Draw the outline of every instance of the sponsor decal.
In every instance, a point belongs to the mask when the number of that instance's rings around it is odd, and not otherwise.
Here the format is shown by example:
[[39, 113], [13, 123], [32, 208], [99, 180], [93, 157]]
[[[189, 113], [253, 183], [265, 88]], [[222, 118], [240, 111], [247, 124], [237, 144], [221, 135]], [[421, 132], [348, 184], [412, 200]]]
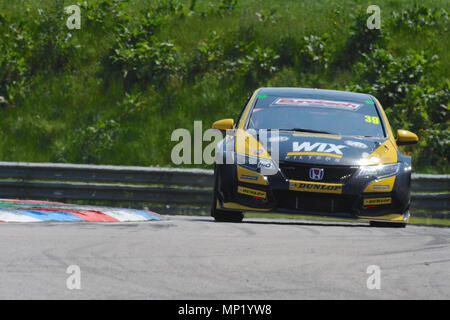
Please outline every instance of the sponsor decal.
[[393, 188], [395, 181], [395, 176], [387, 178], [377, 181], [376, 181], [370, 184], [365, 188], [363, 192], [365, 193], [372, 192], [390, 192]]
[[371, 205], [380, 205], [391, 204], [392, 202], [392, 198], [390, 197], [386, 197], [384, 198], [374, 198], [364, 199], [363, 204], [364, 206]]
[[310, 142], [304, 142], [300, 144], [297, 142], [293, 142], [293, 152], [288, 153], [288, 155], [309, 155], [326, 156], [342, 158], [343, 152], [340, 150], [348, 147], [344, 145], [337, 145], [329, 143], [321, 143], [319, 142], [311, 144]]
[[374, 116], [372, 117], [368, 115], [363, 116], [365, 117], [365, 121], [366, 123], [379, 124], [379, 118]]
[[272, 162], [263, 161], [259, 161], [257, 164], [257, 168], [259, 169], [263, 168], [268, 169], [272, 168]]
[[258, 180], [258, 176], [249, 175], [243, 174], [241, 174], [240, 177], [240, 179], [247, 180], [255, 181]]
[[289, 183], [289, 190], [296, 191], [323, 193], [342, 194], [342, 184], [320, 183], [315, 182], [299, 181], [290, 180]]
[[324, 154], [323, 156], [319, 155], [314, 155], [312, 152], [311, 154], [307, 153], [298, 155], [300, 153], [293, 153], [291, 152], [286, 155], [285, 160], [288, 161], [296, 161], [317, 160], [324, 160], [328, 162], [332, 161], [336, 163], [340, 163], [341, 159], [339, 159], [343, 156]]
[[309, 173], [309, 175], [310, 179], [315, 180], [322, 180], [324, 176], [324, 169], [322, 168], [310, 168]]
[[278, 98], [272, 105], [280, 105], [303, 106], [316, 106], [342, 109], [356, 111], [361, 107], [361, 104], [348, 102], [344, 101], [339, 101], [321, 100], [313, 99], [291, 98]]
[[266, 198], [266, 192], [249, 188], [238, 186], [238, 188], [237, 192], [241, 194], [248, 195], [264, 199]]
[[[343, 142], [349, 146], [362, 149], [367, 149], [368, 147], [367, 145], [361, 142], [349, 140], [345, 140], [347, 141]], [[367, 155], [368, 157], [368, 154]]]
[[238, 178], [240, 181], [244, 181], [262, 185], [266, 185], [268, 184], [264, 177], [253, 171], [245, 168], [239, 165], [237, 167], [237, 172]]

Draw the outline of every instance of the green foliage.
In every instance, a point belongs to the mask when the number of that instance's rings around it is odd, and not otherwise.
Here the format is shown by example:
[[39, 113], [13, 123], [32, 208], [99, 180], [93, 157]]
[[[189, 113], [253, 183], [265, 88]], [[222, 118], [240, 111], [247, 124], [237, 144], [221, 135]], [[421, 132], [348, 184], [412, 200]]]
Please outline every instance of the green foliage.
[[337, 64], [346, 67], [352, 64], [367, 54], [375, 50], [379, 47], [382, 47], [385, 42], [385, 32], [383, 28], [379, 29], [369, 29], [367, 26], [367, 20], [370, 15], [364, 12], [356, 16], [355, 24], [351, 27], [350, 35], [347, 40], [343, 49], [339, 54], [337, 60]]
[[448, 112], [450, 96], [448, 73], [449, 43], [444, 37], [448, 31], [448, 8], [437, 0], [432, 0], [426, 5], [398, 3], [382, 0], [382, 30], [369, 30], [366, 25], [368, 16], [365, 4], [349, 0], [335, 1], [326, 5], [319, 1], [307, 6], [302, 2], [279, 0], [263, 3], [258, 0], [161, 0], [155, 1], [133, 0], [78, 0], [82, 15], [82, 30], [68, 30], [65, 24], [67, 17], [60, 2], [48, 1], [49, 5], [44, 6], [37, 2], [21, 8], [12, 2], [0, 3], [0, 110], [0, 154], [4, 160], [27, 161], [60, 161], [64, 162], [170, 166], [171, 132], [180, 127], [192, 129], [194, 120], [203, 120], [204, 129], [216, 119], [238, 116], [249, 94], [258, 87], [269, 86], [315, 87], [366, 92], [375, 96], [380, 100], [394, 129], [408, 129], [419, 134], [419, 145], [404, 150], [413, 156], [414, 169], [449, 171], [449, 119]]
[[141, 93], [132, 94], [126, 93], [124, 100], [118, 103], [118, 107], [120, 114], [120, 118], [127, 120], [139, 120], [145, 110], [146, 103], [143, 99]]
[[24, 96], [24, 92], [20, 90], [25, 84], [25, 75], [27, 71], [27, 65], [23, 57], [20, 56], [17, 52], [13, 51], [8, 47], [0, 46], [0, 51], [3, 53], [0, 57], [0, 95], [2, 98], [2, 103], [0, 104], [0, 108], [4, 105], [8, 104], [13, 102], [17, 96]]
[[406, 28], [413, 31], [419, 31], [426, 27], [435, 26], [442, 21], [448, 21], [448, 15], [447, 11], [443, 8], [437, 8], [431, 9], [424, 5], [419, 5], [416, 1], [413, 6], [402, 11], [393, 13], [393, 23], [396, 28]]
[[57, 161], [73, 163], [98, 163], [114, 153], [114, 152], [121, 129], [119, 123], [113, 120], [104, 120], [100, 119], [93, 124], [85, 128], [81, 128], [75, 131], [70, 140], [55, 157]]
[[450, 137], [449, 122], [445, 123], [435, 124], [428, 128], [420, 132], [421, 141], [419, 142], [420, 152], [413, 150], [413, 159], [416, 164], [420, 166], [440, 167], [443, 172], [448, 171], [450, 168], [449, 164], [450, 158]]
[[266, 25], [269, 24], [275, 24], [280, 18], [280, 17], [276, 12], [278, 11], [274, 8], [270, 9], [271, 10], [263, 9], [261, 10], [256, 12], [255, 14], [260, 22], [261, 22]]
[[[364, 53], [364, 61], [356, 64], [358, 79], [351, 89], [355, 91], [366, 92], [372, 94], [378, 98], [386, 110], [392, 126], [397, 129], [406, 129], [419, 133], [420, 143], [420, 154], [413, 158], [414, 164], [428, 164], [432, 163], [437, 166], [448, 167], [449, 139], [444, 136], [448, 131], [448, 110], [450, 98], [449, 81], [442, 85], [432, 85], [425, 75], [433, 71], [432, 65], [439, 58], [435, 56], [429, 57], [425, 54], [410, 50], [405, 57], [395, 57], [384, 49], [377, 49], [370, 55]], [[424, 149], [429, 152], [423, 153]]]
[[[210, 3], [208, 4], [208, 8], [200, 12], [200, 16], [204, 18], [212, 16], [217, 16], [222, 17], [228, 14], [231, 14], [235, 9], [238, 3], [238, 0], [220, 0], [219, 4], [215, 3]], [[191, 4], [191, 8], [193, 7]]]
[[126, 88], [130, 89], [134, 84], [138, 83], [143, 86], [150, 83], [154, 83], [158, 85], [163, 85], [168, 79], [178, 68], [177, 49], [173, 43], [166, 41], [160, 41], [155, 37], [155, 33], [166, 21], [167, 17], [158, 14], [159, 10], [155, 10], [147, 13], [141, 20], [137, 26], [130, 25], [120, 25], [117, 29], [117, 39], [115, 44], [103, 60], [105, 79], [121, 76], [123, 77]]
[[325, 34], [321, 36], [317, 36], [311, 35], [304, 38], [304, 42], [303, 47], [299, 53], [299, 61], [300, 67], [302, 72], [315, 73], [320, 73], [328, 69], [329, 64], [330, 60], [331, 54], [326, 43], [328, 36], [329, 35]]
[[[250, 88], [258, 84], [261, 80], [269, 77], [277, 70], [279, 55], [271, 48], [264, 48], [259, 46], [252, 40], [255, 36], [252, 25], [231, 32], [232, 37], [228, 37], [224, 34], [213, 31], [211, 35], [210, 39], [202, 40], [194, 53], [192, 61], [187, 64], [191, 67], [188, 73], [188, 78], [192, 80], [195, 75], [201, 74], [206, 72], [215, 74], [220, 79], [225, 79], [237, 83], [244, 82], [246, 86]], [[228, 39], [235, 39], [234, 43]]]
[[130, 0], [103, 0], [97, 1], [87, 0], [77, 3], [83, 13], [83, 20], [85, 25], [83, 26], [91, 30], [96, 30], [101, 29], [103, 32], [118, 25], [127, 24], [131, 18], [128, 13], [124, 9]]
[[363, 54], [364, 61], [356, 64], [355, 68], [358, 74], [357, 89], [362, 92], [367, 92], [376, 95], [386, 108], [388, 108], [403, 101], [410, 91], [423, 82], [425, 73], [430, 64], [438, 57], [429, 57], [425, 54], [411, 51], [404, 57], [394, 57], [391, 53], [384, 49], [377, 49], [369, 54]]
[[275, 47], [279, 55], [278, 61], [280, 66], [287, 66], [291, 67], [295, 66], [298, 62], [298, 58], [300, 50], [302, 50], [303, 43], [295, 38], [295, 37], [291, 35], [282, 36], [276, 44]]
[[270, 48], [265, 48], [255, 47], [250, 53], [245, 55], [243, 58], [236, 61], [225, 61], [225, 65], [227, 66], [227, 72], [239, 79], [243, 79], [246, 84], [255, 86], [258, 82], [274, 73], [277, 69], [276, 67], [278, 56], [275, 51]]
[[[27, 82], [34, 76], [40, 73], [59, 73], [67, 70], [67, 68], [74, 59], [79, 45], [75, 36], [65, 26], [65, 22], [62, 7], [54, 5], [45, 10], [37, 9], [37, 17], [30, 21], [24, 18], [16, 22], [12, 23], [10, 18], [3, 15], [0, 18], [0, 30], [2, 37], [0, 44], [0, 49], [2, 52], [0, 59], [0, 95], [6, 97], [7, 101], [11, 104], [18, 98], [25, 98], [25, 87]], [[27, 8], [25, 12], [30, 13], [31, 9]]]

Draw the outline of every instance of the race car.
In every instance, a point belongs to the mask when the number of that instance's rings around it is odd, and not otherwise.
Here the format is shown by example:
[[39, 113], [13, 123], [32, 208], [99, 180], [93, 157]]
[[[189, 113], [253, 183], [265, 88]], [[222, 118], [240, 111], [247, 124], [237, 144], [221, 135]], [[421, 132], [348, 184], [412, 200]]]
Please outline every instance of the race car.
[[226, 134], [224, 139], [217, 145], [214, 168], [214, 188], [211, 215], [219, 222], [242, 222], [245, 212], [275, 212], [304, 215], [367, 220], [373, 226], [405, 227], [410, 217], [411, 158], [400, 153], [398, 146], [416, 144], [419, 138], [414, 133], [404, 130], [398, 130], [396, 140], [380, 102], [373, 95], [331, 90], [296, 88], [260, 88], [250, 97], [236, 123], [231, 119], [225, 119], [214, 122], [213, 127]]

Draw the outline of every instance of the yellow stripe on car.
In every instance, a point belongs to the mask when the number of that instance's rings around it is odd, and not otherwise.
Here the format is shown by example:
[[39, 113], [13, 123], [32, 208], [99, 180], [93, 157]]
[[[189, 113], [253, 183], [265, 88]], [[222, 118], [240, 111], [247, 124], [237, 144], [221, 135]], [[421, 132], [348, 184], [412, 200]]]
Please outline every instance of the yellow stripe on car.
[[257, 96], [260, 89], [256, 90], [248, 103], [243, 113], [243, 115], [240, 120], [240, 121], [237, 126], [238, 129], [243, 129], [244, 127], [248, 116], [251, 108], [256, 97]]
[[268, 211], [272, 210], [270, 208], [268, 209], [254, 208], [238, 204], [239, 203], [230, 202], [227, 202], [223, 203], [223, 208], [228, 209], [242, 210], [253, 211]]
[[242, 129], [236, 129], [235, 145], [235, 149], [237, 153], [243, 154], [251, 156], [256, 157], [267, 159], [271, 159], [270, 155], [266, 150], [262, 143], [261, 143], [252, 135], [246, 131]]
[[314, 137], [321, 138], [334, 139], [338, 140], [342, 139], [342, 136], [336, 135], [325, 134], [315, 133], [294, 133], [291, 135], [295, 136], [299, 136]]
[[358, 216], [359, 219], [376, 220], [391, 221], [402, 222], [405, 220], [405, 216], [404, 214], [400, 214], [392, 213], [393, 214], [388, 214], [380, 216]]

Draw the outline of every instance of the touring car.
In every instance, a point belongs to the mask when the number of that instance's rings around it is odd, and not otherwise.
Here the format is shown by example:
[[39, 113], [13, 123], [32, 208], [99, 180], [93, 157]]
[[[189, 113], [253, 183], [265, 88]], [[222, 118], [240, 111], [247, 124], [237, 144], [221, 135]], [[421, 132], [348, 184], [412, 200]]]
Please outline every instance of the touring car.
[[231, 119], [225, 119], [214, 122], [213, 127], [225, 133], [225, 138], [217, 145], [214, 169], [214, 189], [211, 214], [218, 222], [241, 222], [245, 212], [282, 213], [368, 220], [372, 226], [404, 227], [410, 219], [411, 158], [401, 153], [398, 146], [416, 144], [419, 138], [414, 133], [399, 129], [395, 138], [380, 102], [373, 95], [332, 90], [296, 88], [260, 88], [250, 97], [236, 123]]

